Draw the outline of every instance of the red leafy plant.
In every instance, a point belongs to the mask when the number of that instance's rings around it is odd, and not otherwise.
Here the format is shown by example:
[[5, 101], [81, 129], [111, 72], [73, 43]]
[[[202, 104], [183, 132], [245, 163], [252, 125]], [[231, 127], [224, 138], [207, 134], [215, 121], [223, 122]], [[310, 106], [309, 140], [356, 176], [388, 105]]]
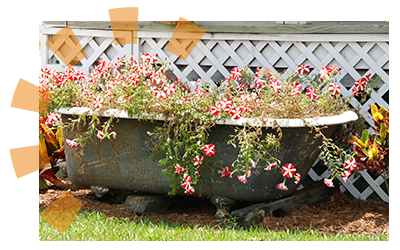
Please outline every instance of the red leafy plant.
[[47, 166], [43, 166], [39, 173], [39, 186], [42, 188], [46, 188], [48, 187], [44, 179], [56, 185], [63, 185], [63, 182], [56, 177], [54, 169], [55, 166], [58, 162], [65, 161], [65, 155], [62, 137], [62, 127], [60, 123], [60, 115], [55, 113], [50, 113], [45, 116], [39, 115], [39, 129], [40, 153], [47, 154], [47, 158], [51, 164]]
[[376, 104], [370, 105], [372, 117], [373, 117], [374, 123], [373, 131], [371, 135], [366, 128], [359, 139], [357, 136], [352, 135], [350, 141], [353, 145], [353, 150], [355, 153], [355, 158], [358, 164], [360, 170], [371, 170], [377, 172], [385, 181], [385, 183], [388, 191], [390, 189], [387, 181], [389, 173], [389, 111], [382, 107], [378, 110]]

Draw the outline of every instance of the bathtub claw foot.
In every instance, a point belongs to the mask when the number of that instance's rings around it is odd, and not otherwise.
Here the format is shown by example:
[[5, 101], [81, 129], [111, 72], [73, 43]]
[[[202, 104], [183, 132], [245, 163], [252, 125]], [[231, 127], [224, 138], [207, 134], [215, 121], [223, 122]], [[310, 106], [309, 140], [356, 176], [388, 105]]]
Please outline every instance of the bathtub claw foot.
[[212, 203], [216, 206], [217, 211], [215, 215], [214, 215], [216, 219], [221, 220], [222, 220], [226, 219], [229, 214], [231, 206], [237, 201], [225, 197], [213, 196], [210, 199]]

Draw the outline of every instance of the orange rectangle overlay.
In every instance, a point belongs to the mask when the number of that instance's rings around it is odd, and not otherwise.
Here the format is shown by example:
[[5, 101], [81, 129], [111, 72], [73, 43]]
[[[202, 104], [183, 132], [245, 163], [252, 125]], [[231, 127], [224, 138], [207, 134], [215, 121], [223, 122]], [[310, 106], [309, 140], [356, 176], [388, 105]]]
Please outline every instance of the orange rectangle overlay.
[[76, 64], [87, 56], [81, 45], [72, 30], [68, 25], [52, 36], [46, 43], [46, 44], [57, 56], [60, 60], [62, 60], [67, 66], [72, 67], [76, 65]]
[[178, 56], [184, 60], [188, 59], [187, 58], [200, 41], [206, 32], [206, 31], [192, 22], [180, 17], [172, 36], [168, 45], [167, 50], [168, 51]]
[[[109, 9], [109, 13], [111, 25], [113, 32], [115, 43], [116, 45], [127, 44], [137, 44], [138, 17], [138, 13], [139, 7], [127, 7], [124, 8]], [[121, 33], [118, 33], [118, 31], [125, 31], [125, 35], [124, 39], [117, 39], [121, 37]]]
[[79, 211], [83, 204], [78, 200], [68, 191], [66, 191], [54, 202], [44, 211], [41, 214], [42, 217], [57, 230], [62, 233], [64, 233], [75, 217]]

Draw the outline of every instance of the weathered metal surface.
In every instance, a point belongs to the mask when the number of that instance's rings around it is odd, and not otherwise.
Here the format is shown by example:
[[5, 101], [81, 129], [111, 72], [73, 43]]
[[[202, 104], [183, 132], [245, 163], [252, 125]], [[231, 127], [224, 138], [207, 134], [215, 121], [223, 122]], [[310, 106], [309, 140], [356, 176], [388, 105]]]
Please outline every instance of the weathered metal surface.
[[[161, 121], [150, 122], [138, 121], [134, 119], [119, 119], [119, 121], [113, 124], [113, 130], [117, 132], [117, 139], [113, 141], [105, 140], [101, 141], [96, 138], [86, 144], [80, 152], [76, 152], [76, 148], [70, 148], [66, 146], [66, 159], [68, 163], [68, 176], [72, 183], [81, 187], [100, 186], [111, 189], [134, 190], [148, 193], [165, 194], [171, 190], [170, 184], [162, 173], [163, 166], [158, 165], [159, 158], [151, 158], [153, 145], [146, 131], [153, 131], [156, 123]], [[289, 195], [296, 191], [298, 185], [294, 184], [293, 179], [287, 179], [286, 184], [289, 191], [282, 191], [276, 188], [277, 184], [283, 181], [283, 177], [278, 167], [267, 173], [261, 166], [253, 170], [252, 175], [246, 184], [241, 183], [237, 178], [222, 178], [217, 174], [217, 170], [203, 166], [201, 179], [194, 187], [196, 191], [194, 195], [206, 197], [216, 196], [229, 198], [235, 200], [259, 202], [278, 199]], [[302, 127], [300, 128], [282, 128], [283, 134], [280, 150], [276, 154], [283, 164], [292, 163], [302, 176], [306, 176], [309, 170], [320, 153], [319, 147], [321, 139], [314, 139], [314, 134], [309, 133], [310, 128]], [[238, 149], [226, 144], [231, 139], [230, 135], [234, 133], [234, 126], [222, 125], [217, 125], [211, 129], [209, 142], [216, 146], [217, 153], [212, 157], [212, 161], [220, 163], [222, 167], [231, 166], [238, 154]], [[64, 138], [72, 139], [77, 136], [76, 131], [64, 130]], [[323, 130], [328, 137], [332, 134], [336, 126], [336, 124]], [[183, 189], [177, 191], [177, 195], [185, 195]], [[72, 116], [62, 115], [63, 122]], [[265, 128], [264, 133], [273, 130]]]

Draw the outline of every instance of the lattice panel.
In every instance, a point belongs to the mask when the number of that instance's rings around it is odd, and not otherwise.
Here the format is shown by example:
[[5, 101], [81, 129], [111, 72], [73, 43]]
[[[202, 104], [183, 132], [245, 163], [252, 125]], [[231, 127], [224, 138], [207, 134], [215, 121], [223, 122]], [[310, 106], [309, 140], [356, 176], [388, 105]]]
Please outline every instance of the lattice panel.
[[[193, 50], [185, 61], [166, 50], [172, 34], [171, 32], [138, 32], [138, 43], [134, 45], [115, 45], [112, 31], [96, 30], [78, 30], [73, 31], [88, 56], [74, 67], [88, 74], [91, 66], [95, 65], [97, 60], [102, 56], [108, 61], [115, 62], [117, 57], [133, 57], [137, 60], [142, 53], [156, 53], [160, 59], [167, 57], [172, 64], [173, 72], [171, 76], [176, 77], [188, 82], [200, 80], [205, 81], [211, 81], [212, 85], [218, 85], [220, 81], [228, 77], [232, 68], [237, 67], [242, 70], [244, 65], [249, 65], [250, 69], [254, 71], [256, 67], [264, 67], [281, 72], [285, 70], [290, 73], [296, 70], [299, 64], [310, 64], [311, 74], [319, 75], [319, 69], [324, 66], [335, 65], [341, 69], [336, 78], [337, 83], [341, 88], [341, 93], [345, 96], [352, 95], [351, 89], [355, 81], [366, 75], [371, 73], [372, 77], [381, 76], [382, 84], [365, 103], [361, 104], [353, 98], [350, 104], [354, 107], [361, 106], [361, 113], [370, 125], [374, 124], [369, 112], [369, 105], [374, 103], [389, 109], [389, 51], [388, 36], [372, 36], [373, 38], [364, 35], [362, 39], [357, 40], [358, 34], [350, 34], [339, 40], [340, 35], [283, 35], [272, 39], [265, 35], [227, 34], [206, 34]], [[341, 192], [348, 190], [355, 198], [366, 199], [373, 193], [378, 194], [381, 199], [388, 202], [388, 196], [381, 188], [383, 180], [380, 176], [374, 180], [367, 172], [361, 172], [358, 177], [351, 176], [346, 184], [342, 182]], [[62, 71], [65, 66], [51, 51], [42, 46], [42, 67], [48, 67]], [[329, 175], [327, 170], [319, 176], [312, 168], [308, 175], [314, 180], [320, 180]], [[353, 184], [359, 180], [364, 179], [370, 186], [360, 191]], [[60, 29], [46, 29], [42, 42]], [[122, 33], [121, 39], [127, 35]]]
[[[83, 72], [88, 75], [92, 66], [96, 66], [100, 58], [103, 57], [106, 62], [116, 62], [118, 57], [130, 57], [132, 54], [132, 44], [128, 44], [116, 45], [112, 32], [107, 32], [108, 37], [106, 36], [84, 36], [83, 32], [79, 32], [73, 31], [76, 33], [81, 34], [81, 36], [77, 35], [78, 40], [86, 54], [86, 57], [73, 67]], [[50, 50], [46, 50], [47, 54], [47, 66], [44, 67], [49, 67], [63, 72], [66, 66], [60, 58]], [[126, 39], [126, 32], [120, 32], [120, 38], [117, 38], [120, 43], [123, 43], [124, 39]]]

